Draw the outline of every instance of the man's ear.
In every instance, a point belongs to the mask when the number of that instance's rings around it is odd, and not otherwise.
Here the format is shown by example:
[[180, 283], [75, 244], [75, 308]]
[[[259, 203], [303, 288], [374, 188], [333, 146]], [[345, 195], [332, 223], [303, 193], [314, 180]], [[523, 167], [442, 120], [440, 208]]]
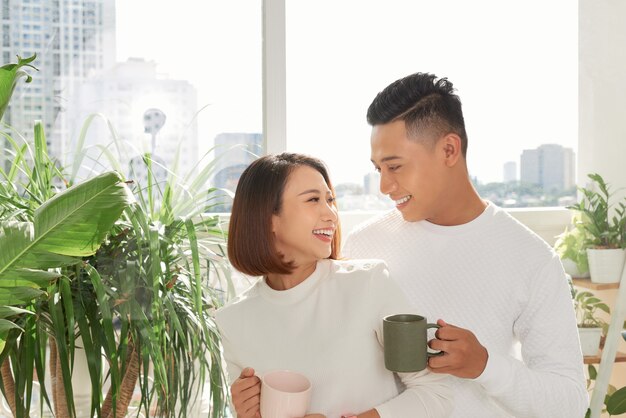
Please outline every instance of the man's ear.
[[440, 141], [439, 146], [443, 153], [446, 166], [451, 167], [457, 164], [458, 160], [462, 156], [461, 139], [456, 133], [447, 133]]

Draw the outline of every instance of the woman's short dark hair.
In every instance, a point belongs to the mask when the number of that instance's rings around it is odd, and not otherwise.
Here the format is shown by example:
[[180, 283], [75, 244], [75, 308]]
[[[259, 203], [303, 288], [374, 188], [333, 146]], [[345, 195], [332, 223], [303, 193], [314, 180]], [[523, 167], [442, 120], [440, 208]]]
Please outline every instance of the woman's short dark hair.
[[[231, 263], [237, 270], [252, 276], [262, 276], [270, 273], [279, 274], [290, 274], [295, 267], [292, 261], [285, 260], [276, 248], [274, 235], [272, 231], [272, 216], [281, 212], [283, 192], [289, 176], [294, 169], [301, 166], [309, 166], [320, 173], [334, 197], [334, 190], [325, 165], [321, 160], [304, 154], [286, 153], [267, 155], [257, 159], [246, 168], [240, 178], [236, 190], [229, 225], [228, 246], [228, 256]], [[331, 259], [338, 259], [339, 247], [341, 240], [339, 223], [331, 244]]]

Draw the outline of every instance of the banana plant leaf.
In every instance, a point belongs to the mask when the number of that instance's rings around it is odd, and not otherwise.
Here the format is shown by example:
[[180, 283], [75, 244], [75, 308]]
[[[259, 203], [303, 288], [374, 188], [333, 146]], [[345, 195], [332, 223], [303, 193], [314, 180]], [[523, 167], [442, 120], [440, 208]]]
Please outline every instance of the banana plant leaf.
[[0, 318], [4, 319], [5, 318], [17, 315], [24, 314], [33, 314], [33, 312], [31, 311], [15, 307], [9, 306], [0, 306]]
[[37, 288], [44, 288], [53, 280], [59, 278], [61, 274], [53, 271], [26, 269], [18, 269], [0, 274], [0, 288], [7, 288], [21, 286]]
[[57, 254], [82, 257], [94, 254], [124, 209], [134, 201], [132, 193], [116, 172], [107, 172], [70, 188], [47, 201], [35, 211], [34, 216], [35, 239], [37, 243], [37, 250], [43, 250]]
[[44, 269], [73, 264], [77, 262], [76, 258], [64, 256], [52, 253], [37, 252], [33, 247], [35, 242], [34, 224], [30, 222], [23, 222], [9, 221], [0, 223], [0, 278], [5, 277], [7, 272], [20, 267], [35, 269]]
[[6, 306], [7, 305], [16, 305], [25, 304], [36, 298], [45, 294], [42, 290], [24, 286], [18, 286], [20, 287], [4, 288], [0, 288], [0, 305]]
[[71, 264], [72, 260], [67, 257], [80, 257], [94, 254], [110, 229], [121, 213], [133, 200], [132, 195], [117, 173], [109, 172], [88, 180], [56, 195], [37, 209], [34, 215], [34, 227], [28, 223], [6, 222], [0, 226], [0, 277], [9, 271], [19, 268], [32, 268], [39, 269]]

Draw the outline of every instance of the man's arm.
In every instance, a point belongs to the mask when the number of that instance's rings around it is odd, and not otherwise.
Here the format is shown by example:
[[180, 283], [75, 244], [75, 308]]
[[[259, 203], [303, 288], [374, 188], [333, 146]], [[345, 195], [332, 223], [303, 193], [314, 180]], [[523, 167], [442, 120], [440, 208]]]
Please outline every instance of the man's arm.
[[433, 372], [447, 373], [464, 378], [475, 378], [489, 396], [508, 412], [517, 417], [531, 417], [562, 418], [583, 417], [588, 406], [588, 395], [586, 390], [582, 356], [576, 326], [570, 291], [560, 263], [556, 256], [533, 277], [525, 309], [514, 325], [514, 331], [522, 345], [523, 363], [513, 357], [490, 353], [480, 343], [471, 331], [445, 324], [436, 334], [441, 340], [431, 341], [431, 348], [447, 351], [445, 356], [430, 358], [429, 367]]
[[[397, 373], [406, 389], [397, 396], [374, 408], [381, 418], [410, 417], [436, 418], [449, 416], [453, 408], [453, 394], [450, 380], [448, 376], [432, 373], [427, 370], [413, 373]], [[379, 264], [374, 272], [371, 283], [370, 296], [372, 302], [371, 306], [379, 305], [379, 310], [377, 314], [375, 332], [379, 343], [384, 348], [382, 318], [390, 314], [401, 313], [418, 313], [411, 306], [405, 296], [395, 282], [389, 278], [389, 274], [384, 264]], [[368, 417], [359, 415], [359, 418], [367, 418]]]

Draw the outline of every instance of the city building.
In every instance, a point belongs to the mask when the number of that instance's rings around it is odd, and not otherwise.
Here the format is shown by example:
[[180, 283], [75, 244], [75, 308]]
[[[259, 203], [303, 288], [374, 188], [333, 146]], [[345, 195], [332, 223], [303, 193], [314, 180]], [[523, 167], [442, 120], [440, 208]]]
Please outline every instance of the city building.
[[521, 156], [520, 167], [520, 179], [522, 183], [541, 185], [544, 191], [560, 191], [572, 188], [575, 184], [575, 155], [573, 150], [557, 144], [543, 144], [537, 148], [524, 150]]
[[65, 111], [67, 103], [80, 87], [94, 72], [111, 66], [115, 60], [116, 45], [115, 40], [115, 2], [111, 0], [2, 0], [0, 11], [1, 38], [0, 55], [3, 63], [17, 62], [16, 55], [27, 57], [37, 54], [34, 64], [40, 71], [30, 71], [34, 78], [30, 84], [19, 83], [3, 121], [28, 138], [32, 138], [34, 120], [41, 120], [45, 129], [49, 151], [54, 157], [61, 158], [66, 153], [67, 137], [70, 131]]
[[215, 138], [214, 142], [215, 174], [213, 178], [212, 186], [221, 190], [218, 190], [213, 200], [214, 204], [206, 211], [215, 212], [229, 212], [232, 207], [232, 199], [228, 192], [222, 190], [226, 190], [234, 193], [236, 189], [239, 178], [245, 169], [250, 163], [263, 154], [263, 135], [260, 133], [220, 133]]
[[503, 181], [504, 183], [513, 182], [517, 181], [518, 178], [517, 173], [517, 163], [513, 161], [509, 161], [503, 164]]
[[366, 174], [363, 179], [364, 190], [364, 194], [377, 195], [375, 196], [381, 195], [380, 190], [380, 175], [377, 171], [373, 171]]
[[[141, 163], [141, 155], [151, 153], [164, 164], [166, 170], [170, 170], [181, 176], [188, 174], [198, 162], [197, 122], [194, 116], [197, 110], [197, 91], [188, 81], [170, 79], [156, 73], [156, 62], [133, 58], [95, 75], [83, 83], [68, 109], [68, 118], [73, 128], [72, 146], [68, 155], [67, 163], [79, 161], [75, 156], [85, 149], [91, 157], [82, 159], [79, 171], [86, 173], [112, 167], [108, 166], [106, 158], [100, 156], [102, 147], [106, 147], [114, 156], [121, 167], [126, 170], [134, 159], [133, 166], [137, 169]], [[81, 130], [87, 120], [90, 123], [81, 139]], [[161, 118], [157, 130], [153, 124], [157, 115]], [[96, 114], [102, 117], [90, 118]], [[131, 173], [125, 172], [127, 176], [132, 177]]]

